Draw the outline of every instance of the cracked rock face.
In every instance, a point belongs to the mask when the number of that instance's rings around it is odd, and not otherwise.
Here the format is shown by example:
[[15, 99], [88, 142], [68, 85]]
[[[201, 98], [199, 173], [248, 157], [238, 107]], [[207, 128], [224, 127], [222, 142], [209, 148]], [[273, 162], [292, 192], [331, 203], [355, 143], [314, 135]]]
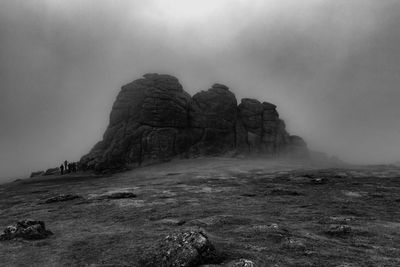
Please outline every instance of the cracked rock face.
[[88, 154], [82, 157], [80, 164], [83, 168], [100, 171], [118, 169], [165, 161], [178, 157], [214, 156], [233, 151], [244, 153], [259, 153], [274, 154], [291, 150], [306, 151], [306, 145], [300, 137], [290, 135], [286, 132], [284, 122], [280, 120], [275, 105], [266, 102], [262, 103], [252, 99], [243, 99], [238, 107], [236, 98], [226, 85], [214, 84], [209, 90], [200, 92], [191, 97], [183, 89], [177, 78], [169, 75], [147, 74], [140, 78], [122, 87], [112, 108], [109, 125], [103, 136], [103, 140], [97, 143]]

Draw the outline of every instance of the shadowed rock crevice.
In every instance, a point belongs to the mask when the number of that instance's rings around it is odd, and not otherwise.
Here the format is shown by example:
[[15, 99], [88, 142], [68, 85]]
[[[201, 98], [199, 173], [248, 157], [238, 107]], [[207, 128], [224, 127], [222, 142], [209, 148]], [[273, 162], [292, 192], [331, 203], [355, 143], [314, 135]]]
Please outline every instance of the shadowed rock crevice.
[[96, 144], [88, 154], [82, 157], [80, 164], [83, 168], [99, 171], [108, 170], [115, 170], [160, 162], [168, 161], [175, 157], [186, 158], [202, 156], [215, 156], [233, 152], [244, 154], [260, 154], [273, 155], [285, 153], [294, 153], [305, 155], [307, 151], [305, 142], [299, 137], [289, 135], [286, 131], [284, 122], [280, 119], [275, 105], [266, 102], [262, 103], [253, 99], [242, 99], [238, 107], [236, 96], [223, 84], [215, 84], [208, 90], [197, 93], [192, 97], [183, 89], [177, 78], [169, 75], [148, 74], [122, 87], [112, 108], [109, 125], [103, 136], [103, 140]]

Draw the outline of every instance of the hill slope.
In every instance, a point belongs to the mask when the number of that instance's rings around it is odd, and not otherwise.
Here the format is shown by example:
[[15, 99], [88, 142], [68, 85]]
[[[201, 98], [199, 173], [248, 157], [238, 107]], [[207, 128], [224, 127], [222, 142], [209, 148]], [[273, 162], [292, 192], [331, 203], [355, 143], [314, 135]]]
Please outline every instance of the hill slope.
[[[0, 242], [0, 262], [10, 266], [137, 266], [142, 251], [167, 234], [191, 227], [201, 227], [224, 258], [224, 262], [240, 258], [250, 259], [258, 266], [400, 266], [400, 238], [400, 169], [392, 167], [318, 168], [309, 164], [258, 159], [213, 158], [207, 159], [177, 160], [167, 163], [104, 177], [87, 175], [39, 177], [0, 186], [0, 225], [4, 227], [24, 218], [43, 220], [54, 235], [47, 239], [36, 241], [13, 240]], [[59, 194], [78, 194], [81, 198], [47, 204], [42, 201]], [[114, 199], [105, 197], [117, 192], [134, 193], [137, 197]]]

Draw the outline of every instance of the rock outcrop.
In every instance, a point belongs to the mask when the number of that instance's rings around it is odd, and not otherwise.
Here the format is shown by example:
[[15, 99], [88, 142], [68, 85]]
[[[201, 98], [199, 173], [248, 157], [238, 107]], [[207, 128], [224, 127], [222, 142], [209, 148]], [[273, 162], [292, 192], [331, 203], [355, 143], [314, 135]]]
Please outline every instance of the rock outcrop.
[[305, 142], [299, 137], [290, 135], [286, 132], [285, 124], [279, 117], [275, 105], [266, 102], [262, 103], [253, 99], [242, 99], [238, 107], [236, 98], [226, 85], [214, 84], [209, 90], [200, 92], [191, 97], [183, 89], [177, 78], [169, 75], [147, 74], [140, 78], [122, 87], [112, 108], [109, 125], [103, 136], [103, 140], [97, 143], [90, 152], [81, 159], [80, 166], [86, 169], [92, 169], [97, 171], [119, 169], [126, 167], [133, 167], [158, 162], [167, 161], [175, 157], [215, 156], [231, 152], [247, 154], [258, 153], [272, 155], [292, 152], [303, 153], [307, 151]]

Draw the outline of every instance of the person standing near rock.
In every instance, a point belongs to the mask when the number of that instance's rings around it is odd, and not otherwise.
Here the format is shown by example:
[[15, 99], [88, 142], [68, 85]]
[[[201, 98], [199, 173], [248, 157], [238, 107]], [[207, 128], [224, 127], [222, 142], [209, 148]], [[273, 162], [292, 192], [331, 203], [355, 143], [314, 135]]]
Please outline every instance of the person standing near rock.
[[73, 169], [73, 164], [72, 163], [68, 163], [68, 168], [67, 173], [72, 173]]
[[64, 166], [65, 165], [61, 164], [60, 169], [61, 175], [65, 174], [64, 173]]
[[66, 159], [64, 162], [64, 170], [67, 171], [68, 166], [68, 162]]
[[72, 164], [72, 172], [76, 173], [77, 171], [77, 164], [78, 163], [74, 162]]

